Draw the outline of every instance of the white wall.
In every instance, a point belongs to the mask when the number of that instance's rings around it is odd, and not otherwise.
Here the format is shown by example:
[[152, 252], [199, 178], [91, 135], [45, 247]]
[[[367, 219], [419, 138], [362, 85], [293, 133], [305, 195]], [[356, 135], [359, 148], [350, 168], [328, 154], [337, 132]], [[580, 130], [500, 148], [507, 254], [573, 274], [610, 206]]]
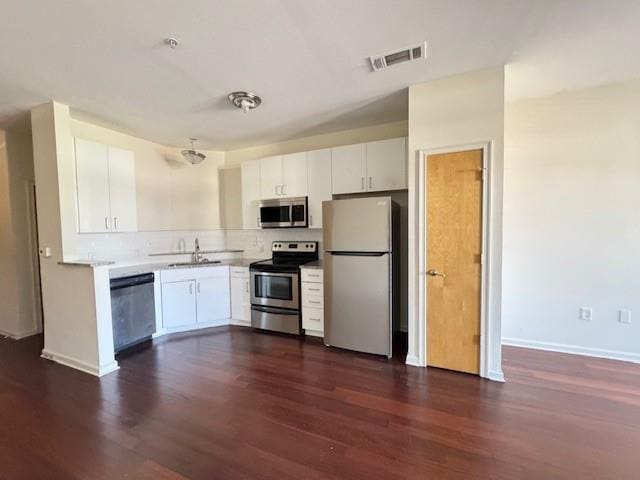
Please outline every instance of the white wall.
[[421, 150], [437, 149], [477, 143], [491, 142], [492, 175], [490, 179], [490, 205], [492, 212], [489, 228], [491, 238], [489, 267], [492, 293], [489, 299], [487, 324], [490, 328], [488, 341], [491, 346], [487, 353], [485, 375], [498, 380], [502, 377], [500, 344], [501, 262], [502, 236], [502, 185], [504, 114], [504, 68], [498, 68], [460, 75], [410, 87], [409, 92], [409, 310], [409, 348], [407, 363], [425, 364], [423, 340], [418, 334], [424, 321], [418, 309], [420, 294], [420, 273], [425, 268], [419, 264], [418, 220], [419, 194], [419, 182], [417, 153]]
[[[578, 352], [640, 361], [640, 80], [565, 93], [553, 96], [510, 103], [506, 105], [505, 152], [503, 335], [507, 343]], [[634, 316], [630, 325], [618, 323], [618, 309], [631, 309]], [[579, 307], [593, 308], [593, 321], [579, 320]]]
[[30, 132], [9, 130], [5, 132], [0, 131], [0, 303], [0, 334], [20, 338], [41, 331], [41, 324], [39, 298], [36, 294], [37, 274], [37, 265], [34, 261], [35, 242], [33, 236], [35, 230], [30, 213], [32, 209], [30, 202], [32, 198], [31, 189], [34, 179], [33, 155]]

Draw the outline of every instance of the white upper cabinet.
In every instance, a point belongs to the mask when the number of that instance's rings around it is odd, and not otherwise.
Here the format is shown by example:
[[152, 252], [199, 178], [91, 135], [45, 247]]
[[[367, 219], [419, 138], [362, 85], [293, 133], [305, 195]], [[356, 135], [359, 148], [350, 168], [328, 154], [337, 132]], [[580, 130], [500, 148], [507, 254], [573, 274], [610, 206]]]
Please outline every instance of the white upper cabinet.
[[106, 145], [81, 139], [75, 137], [75, 148], [77, 191], [78, 219], [79, 233], [90, 233], [111, 232], [110, 196], [109, 191], [109, 169], [107, 149]]
[[260, 190], [262, 199], [269, 199], [281, 196], [281, 190], [283, 185], [282, 156], [273, 156], [260, 159], [259, 161], [260, 169]]
[[75, 142], [76, 176], [77, 182], [78, 227], [80, 233], [96, 233], [126, 231], [137, 231], [137, 213], [135, 175], [135, 160], [133, 152], [77, 138]]
[[261, 199], [269, 199], [283, 197], [298, 197], [307, 195], [307, 152], [298, 153], [268, 157], [260, 159], [261, 189]]
[[366, 155], [367, 159], [367, 191], [382, 191], [402, 189], [407, 188], [407, 169], [406, 146], [406, 137], [401, 137], [382, 141], [370, 142], [366, 144], [367, 151]]
[[332, 200], [332, 160], [331, 149], [319, 150], [307, 152], [308, 174], [308, 204], [309, 228], [322, 228], [322, 201]]
[[332, 190], [334, 194], [363, 192], [366, 191], [365, 180], [366, 182], [366, 144], [356, 144], [332, 148]]
[[112, 223], [112, 231], [127, 232], [133, 232], [137, 231], [137, 210], [135, 176], [135, 157], [133, 152], [119, 148], [108, 146], [109, 173], [110, 197]]
[[241, 167], [242, 213], [243, 229], [255, 229], [259, 228], [259, 220], [258, 203], [261, 197], [261, 177], [260, 160], [250, 160], [242, 163]]
[[334, 194], [353, 193], [407, 189], [406, 137], [392, 139], [334, 148], [332, 150], [332, 190]]
[[307, 175], [308, 175], [307, 152], [300, 152], [298, 153], [283, 155], [282, 160], [282, 181], [281, 196], [292, 197], [300, 197], [307, 196], [308, 192]]

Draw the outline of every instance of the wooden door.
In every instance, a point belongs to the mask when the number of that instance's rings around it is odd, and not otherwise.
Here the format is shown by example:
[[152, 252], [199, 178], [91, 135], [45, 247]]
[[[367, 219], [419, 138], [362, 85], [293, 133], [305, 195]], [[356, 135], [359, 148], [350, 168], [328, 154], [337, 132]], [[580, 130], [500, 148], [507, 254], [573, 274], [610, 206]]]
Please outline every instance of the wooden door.
[[426, 303], [427, 327], [427, 365], [476, 374], [480, 371], [481, 259], [482, 247], [482, 180], [483, 150], [470, 151], [431, 155], [427, 159], [427, 225], [426, 229], [427, 247]]

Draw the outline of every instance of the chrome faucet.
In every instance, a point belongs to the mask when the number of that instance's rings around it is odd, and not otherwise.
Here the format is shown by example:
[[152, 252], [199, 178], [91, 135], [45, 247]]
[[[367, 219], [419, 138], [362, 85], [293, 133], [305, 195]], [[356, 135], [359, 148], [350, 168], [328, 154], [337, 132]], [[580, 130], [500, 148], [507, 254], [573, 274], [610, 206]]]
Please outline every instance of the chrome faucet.
[[194, 251], [192, 255], [192, 261], [195, 263], [200, 263], [201, 260], [200, 247], [198, 238], [196, 236], [195, 241], [195, 246]]

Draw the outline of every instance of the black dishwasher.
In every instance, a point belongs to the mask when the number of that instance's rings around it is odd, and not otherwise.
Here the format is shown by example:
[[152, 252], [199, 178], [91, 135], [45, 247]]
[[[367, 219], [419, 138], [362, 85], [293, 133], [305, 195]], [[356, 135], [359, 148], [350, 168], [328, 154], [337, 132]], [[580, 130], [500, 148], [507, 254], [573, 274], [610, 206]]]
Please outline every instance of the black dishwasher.
[[156, 330], [154, 287], [154, 273], [147, 273], [119, 278], [110, 279], [111, 302], [114, 348], [116, 353], [139, 343], [150, 339]]

